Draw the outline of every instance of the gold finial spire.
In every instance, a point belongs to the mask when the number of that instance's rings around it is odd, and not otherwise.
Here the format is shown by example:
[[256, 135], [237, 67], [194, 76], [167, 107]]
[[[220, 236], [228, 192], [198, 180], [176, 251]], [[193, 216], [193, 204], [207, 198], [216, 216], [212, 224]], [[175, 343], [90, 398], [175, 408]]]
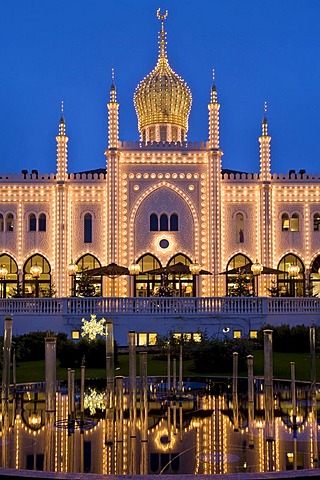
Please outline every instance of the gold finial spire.
[[114, 84], [115, 75], [114, 68], [112, 68], [111, 75], [112, 80], [112, 84]]
[[264, 115], [266, 115], [267, 111], [267, 101], [265, 101], [264, 104]]
[[65, 126], [64, 109], [64, 101], [61, 101], [61, 111], [60, 115], [59, 130], [59, 135], [64, 135], [65, 133]]
[[215, 69], [213, 69], [212, 72], [212, 78], [211, 95], [211, 101], [212, 103], [216, 103], [217, 101], [217, 94], [215, 82]]
[[160, 7], [157, 11], [157, 17], [161, 22], [161, 28], [159, 36], [159, 58], [166, 58], [166, 33], [164, 27], [164, 22], [166, 19], [168, 15], [168, 11], [166, 10], [164, 14], [161, 14], [160, 9]]
[[262, 127], [262, 135], [266, 136], [267, 134], [268, 136], [268, 123], [266, 115], [267, 113], [267, 101], [265, 101], [264, 104], [263, 112]]

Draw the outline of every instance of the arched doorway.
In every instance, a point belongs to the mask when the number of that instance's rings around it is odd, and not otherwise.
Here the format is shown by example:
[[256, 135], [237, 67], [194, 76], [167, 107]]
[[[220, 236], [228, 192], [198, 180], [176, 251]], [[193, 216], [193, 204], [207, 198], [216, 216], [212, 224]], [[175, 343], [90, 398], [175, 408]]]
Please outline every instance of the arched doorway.
[[[18, 294], [18, 268], [17, 264], [14, 259], [10, 256], [6, 254], [0, 254], [0, 265], [2, 273], [0, 276], [0, 286], [1, 298], [6, 298], [14, 296]], [[22, 291], [21, 294], [22, 297]]]
[[[73, 292], [74, 290], [76, 296], [78, 296], [79, 290], [79, 284], [82, 280], [83, 274], [85, 275], [86, 270], [90, 270], [92, 269], [101, 267], [101, 264], [98, 259], [94, 256], [90, 254], [85, 254], [77, 260], [76, 264], [78, 268], [77, 272], [73, 280], [75, 283], [73, 287]], [[90, 277], [90, 283], [94, 288], [94, 292], [92, 296], [102, 296], [102, 276], [100, 275]]]
[[[291, 253], [284, 256], [280, 261], [277, 269], [286, 272], [278, 274], [277, 278], [278, 282], [279, 296], [299, 297], [303, 297], [305, 294], [305, 268], [300, 258], [295, 255]], [[296, 266], [296, 269], [292, 268]]]
[[155, 291], [161, 284], [161, 275], [152, 275], [146, 274], [143, 272], [156, 269], [161, 267], [161, 263], [154, 255], [150, 254], [145, 254], [138, 259], [138, 263], [140, 267], [140, 274], [134, 277], [134, 296], [141, 297], [148, 297], [153, 295]]
[[310, 272], [310, 276], [309, 295], [311, 296], [315, 296], [319, 298], [320, 298], [320, 255], [318, 255], [314, 260], [311, 267]]
[[[169, 281], [169, 285], [173, 290], [173, 295], [186, 297], [187, 296], [196, 296], [196, 285], [195, 278], [197, 278], [190, 273], [188, 274], [170, 274]], [[170, 259], [167, 266], [169, 267], [178, 264], [176, 263], [181, 263], [185, 265], [190, 266], [192, 262], [190, 258], [183, 254], [179, 253]]]
[[52, 293], [51, 274], [51, 268], [49, 262], [43, 256], [39, 254], [34, 254], [25, 264], [23, 270], [23, 292], [25, 297], [51, 297], [53, 292]]
[[[247, 265], [252, 265], [252, 260], [244, 254], [237, 254], [231, 258], [227, 265], [226, 272], [226, 296], [233, 295], [237, 288], [237, 280], [242, 273], [242, 269]], [[253, 294], [254, 290], [253, 280], [253, 275], [243, 271], [244, 279], [244, 284], [245, 290], [244, 295], [246, 292], [248, 296]], [[230, 271], [232, 273], [227, 273]]]

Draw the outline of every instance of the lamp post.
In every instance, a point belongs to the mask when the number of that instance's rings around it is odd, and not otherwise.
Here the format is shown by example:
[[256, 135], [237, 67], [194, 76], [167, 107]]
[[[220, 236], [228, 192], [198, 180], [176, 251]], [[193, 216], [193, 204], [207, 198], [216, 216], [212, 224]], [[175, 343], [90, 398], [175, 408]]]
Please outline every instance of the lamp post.
[[294, 285], [294, 279], [297, 278], [298, 275], [300, 271], [300, 267], [298, 265], [290, 264], [288, 268], [288, 274], [290, 278], [290, 296], [293, 297], [295, 296]]
[[200, 273], [202, 267], [201, 266], [196, 260], [195, 262], [190, 264], [189, 268], [193, 276], [194, 275], [196, 278], [196, 296], [198, 296], [198, 287], [199, 289], [198, 282], [198, 277]]
[[254, 276], [255, 282], [255, 292], [254, 292], [257, 297], [258, 295], [258, 276], [261, 274], [263, 269], [263, 265], [257, 261], [259, 260], [257, 258], [255, 262], [251, 265], [251, 270]]
[[68, 274], [71, 278], [71, 295], [72, 297], [76, 296], [76, 286], [75, 284], [76, 274], [78, 270], [78, 265], [76, 264], [71, 260], [71, 261], [67, 268]]
[[[141, 268], [139, 264], [134, 262], [128, 267], [128, 268], [130, 275], [135, 278], [138, 274], [139, 275]], [[134, 289], [135, 288], [131, 289], [134, 290]]]
[[33, 279], [35, 279], [35, 285], [36, 289], [35, 293], [35, 297], [39, 297], [39, 279], [42, 273], [42, 267], [37, 265], [35, 265], [31, 266], [30, 271], [31, 274]]
[[5, 284], [6, 277], [8, 273], [8, 272], [7, 268], [3, 265], [1, 265], [0, 270], [1, 289], [1, 298], [6, 298], [6, 282]]

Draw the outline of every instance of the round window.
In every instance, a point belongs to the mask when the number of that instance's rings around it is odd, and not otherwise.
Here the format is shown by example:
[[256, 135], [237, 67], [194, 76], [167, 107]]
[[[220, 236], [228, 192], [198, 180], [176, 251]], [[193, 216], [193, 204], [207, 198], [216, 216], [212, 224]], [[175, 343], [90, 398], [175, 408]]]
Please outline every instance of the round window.
[[160, 240], [159, 244], [161, 248], [165, 249], [169, 247], [169, 241], [167, 239], [164, 239]]

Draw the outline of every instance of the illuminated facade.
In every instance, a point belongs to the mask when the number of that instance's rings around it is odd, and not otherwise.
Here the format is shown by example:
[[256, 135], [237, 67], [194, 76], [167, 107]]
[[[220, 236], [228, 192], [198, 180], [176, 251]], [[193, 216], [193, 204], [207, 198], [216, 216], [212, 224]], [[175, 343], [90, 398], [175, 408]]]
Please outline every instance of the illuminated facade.
[[[53, 294], [62, 297], [75, 293], [77, 281], [68, 269], [72, 261], [78, 264], [78, 269], [99, 267], [113, 262], [123, 266], [140, 263], [140, 275], [94, 278], [96, 294], [107, 296], [151, 296], [164, 279], [160, 275], [145, 275], [146, 271], [178, 263], [197, 264], [212, 275], [182, 274], [170, 277], [169, 282], [177, 296], [226, 296], [237, 274], [220, 274], [245, 265], [249, 266], [249, 290], [260, 295], [268, 295], [270, 286], [276, 286], [280, 295], [298, 296], [318, 291], [320, 259], [320, 196], [319, 175], [291, 172], [285, 175], [271, 174], [270, 138], [265, 108], [260, 138], [260, 172], [255, 174], [227, 171], [222, 168], [222, 152], [219, 141], [219, 105], [216, 85], [212, 84], [208, 109], [209, 140], [205, 142], [193, 143], [187, 141], [188, 120], [192, 98], [188, 86], [170, 67], [166, 50], [165, 16], [157, 12], [160, 21], [159, 54], [155, 68], [137, 86], [134, 97], [140, 137], [137, 143], [119, 142], [119, 106], [113, 77], [108, 105], [108, 146], [106, 150], [106, 169], [73, 174], [68, 172], [67, 137], [64, 116], [62, 111], [57, 138], [57, 169], [55, 174], [45, 175], [34, 171], [2, 176], [0, 186], [0, 280], [2, 297], [11, 296], [21, 286], [24, 296], [49, 296]], [[251, 263], [279, 270], [253, 279], [251, 273]]]

